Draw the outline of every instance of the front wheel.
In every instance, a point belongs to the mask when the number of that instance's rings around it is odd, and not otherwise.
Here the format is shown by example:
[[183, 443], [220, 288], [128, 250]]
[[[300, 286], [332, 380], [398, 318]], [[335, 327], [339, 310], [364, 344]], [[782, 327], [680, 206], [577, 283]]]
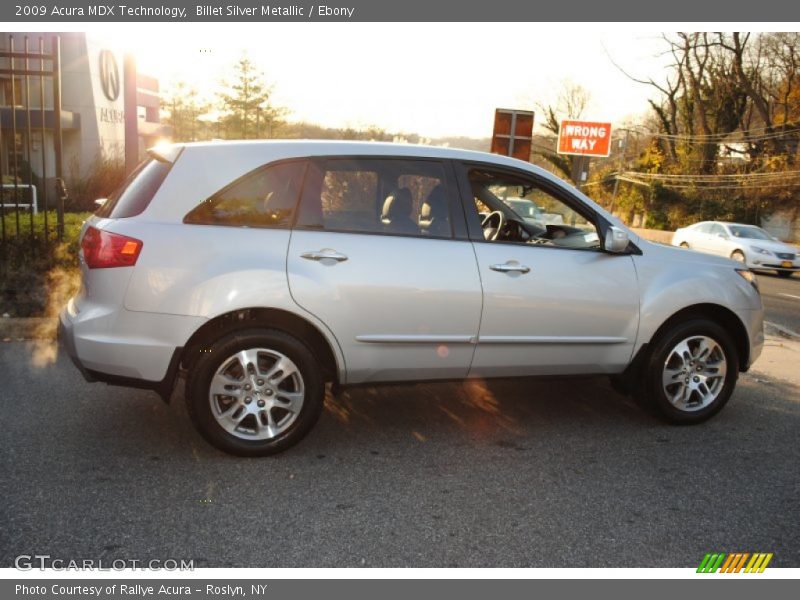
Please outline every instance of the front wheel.
[[744, 253], [738, 250], [736, 250], [731, 254], [730, 258], [731, 258], [736, 261], [741, 263], [745, 263], [746, 261]]
[[223, 451], [240, 456], [264, 456], [285, 450], [300, 441], [317, 421], [323, 407], [324, 385], [320, 370], [312, 353], [303, 342], [281, 331], [253, 329], [235, 332], [221, 338], [204, 353], [191, 370], [187, 379], [186, 396], [188, 411], [197, 429], [206, 440]]
[[738, 375], [738, 356], [731, 338], [720, 325], [705, 319], [696, 319], [673, 326], [655, 341], [644, 366], [636, 394], [637, 398], [642, 405], [664, 420], [679, 424], [691, 424], [705, 421], [722, 409], [732, 394]]

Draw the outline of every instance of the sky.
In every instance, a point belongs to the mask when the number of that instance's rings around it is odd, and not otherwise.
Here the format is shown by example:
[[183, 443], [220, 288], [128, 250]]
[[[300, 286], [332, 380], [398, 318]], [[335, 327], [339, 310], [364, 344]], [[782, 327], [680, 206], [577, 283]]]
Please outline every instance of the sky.
[[274, 102], [289, 109], [288, 119], [336, 127], [364, 127], [373, 124], [392, 132], [418, 133], [427, 137], [461, 136], [490, 137], [495, 107], [537, 110], [537, 105], [555, 102], [566, 81], [589, 89], [592, 101], [583, 116], [589, 120], [611, 121], [617, 125], [648, 112], [647, 99], [654, 95], [651, 87], [631, 81], [613, 63], [611, 59], [636, 77], [664, 77], [667, 60], [658, 30], [630, 25], [557, 24], [412, 23], [184, 24], [131, 24], [94, 29], [88, 24], [83, 28], [97, 36], [106, 36], [136, 55], [139, 71], [159, 78], [163, 91], [179, 79], [197, 88], [201, 94], [212, 95], [240, 57], [245, 53], [274, 87]]

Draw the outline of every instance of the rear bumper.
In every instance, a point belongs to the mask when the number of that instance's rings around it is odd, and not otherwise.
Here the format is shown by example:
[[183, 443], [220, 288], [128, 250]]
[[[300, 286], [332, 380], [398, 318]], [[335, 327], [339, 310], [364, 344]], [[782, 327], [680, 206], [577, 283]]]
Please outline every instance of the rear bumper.
[[[154, 390], [166, 400], [171, 394], [178, 373], [183, 345], [193, 330], [193, 326], [198, 326], [205, 320], [183, 322], [180, 317], [169, 318], [170, 328], [162, 321], [166, 315], [154, 315], [147, 313], [129, 313], [122, 311], [112, 315], [106, 314], [92, 315], [90, 311], [78, 314], [72, 302], [59, 315], [58, 338], [60, 350], [66, 354], [88, 382], [102, 382], [112, 385]], [[107, 332], [108, 320], [113, 321], [117, 334], [111, 337]], [[170, 343], [168, 337], [172, 337], [177, 341]], [[180, 326], [175, 326], [176, 319]]]
[[88, 382], [95, 382], [97, 381], [83, 365], [78, 358], [75, 346], [72, 324], [70, 320], [65, 317], [66, 308], [60, 315], [57, 333], [58, 347], [60, 353], [66, 354], [74, 365]]

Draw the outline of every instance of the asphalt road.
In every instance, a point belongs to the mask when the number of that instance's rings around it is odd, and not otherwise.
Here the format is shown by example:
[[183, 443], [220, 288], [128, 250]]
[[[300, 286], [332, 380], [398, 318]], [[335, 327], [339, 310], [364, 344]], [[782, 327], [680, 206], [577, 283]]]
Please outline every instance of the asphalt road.
[[707, 551], [775, 552], [772, 566], [800, 566], [800, 446], [800, 396], [796, 387], [746, 374], [727, 408], [711, 422], [695, 427], [669, 427], [640, 412], [631, 402], [615, 394], [603, 379], [445, 384], [358, 389], [329, 404], [319, 424], [298, 447], [269, 459], [237, 459], [211, 449], [191, 428], [178, 390], [169, 406], [150, 393], [85, 383], [66, 359], [44, 369], [31, 366], [25, 343], [0, 343], [0, 426], [2, 501], [0, 505], [0, 565], [10, 567], [18, 554], [46, 553], [56, 558], [194, 559], [197, 566], [599, 567], [696, 566]]
[[758, 274], [757, 276], [765, 309], [765, 319], [800, 334], [800, 274], [795, 274], [789, 278], [781, 278], [776, 275], [768, 274]]

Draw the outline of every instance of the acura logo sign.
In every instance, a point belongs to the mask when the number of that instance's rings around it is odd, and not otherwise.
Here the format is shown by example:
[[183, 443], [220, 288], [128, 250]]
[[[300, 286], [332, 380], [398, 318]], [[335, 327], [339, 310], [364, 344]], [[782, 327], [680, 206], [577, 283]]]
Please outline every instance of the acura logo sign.
[[118, 98], [120, 90], [120, 77], [116, 59], [110, 50], [101, 50], [99, 57], [99, 66], [101, 87], [104, 94], [108, 100], [113, 101]]

